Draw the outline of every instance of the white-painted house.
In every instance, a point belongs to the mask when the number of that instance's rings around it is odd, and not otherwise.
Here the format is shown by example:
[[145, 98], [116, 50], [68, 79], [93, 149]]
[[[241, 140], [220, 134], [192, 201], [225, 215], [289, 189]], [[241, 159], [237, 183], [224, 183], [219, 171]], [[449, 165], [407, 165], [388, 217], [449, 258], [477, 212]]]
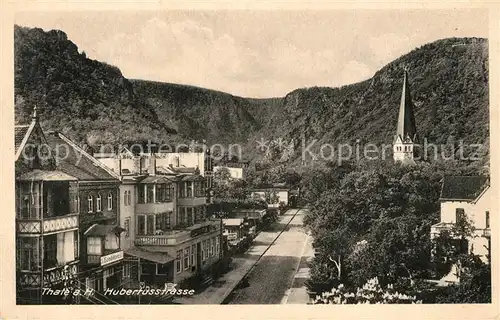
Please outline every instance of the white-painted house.
[[493, 206], [493, 195], [489, 183], [488, 177], [480, 176], [449, 176], [444, 178], [442, 186], [440, 201], [441, 206], [440, 215], [440, 222], [431, 227], [431, 238], [435, 238], [443, 230], [449, 229], [461, 219], [466, 218], [474, 227], [474, 234], [467, 241], [467, 248], [468, 252], [479, 255], [484, 262], [488, 261], [487, 256], [489, 253], [491, 243], [490, 232], [490, 216]]
[[243, 179], [243, 168], [239, 167], [220, 166], [214, 166], [213, 171], [214, 169], [214, 173], [223, 168], [226, 168], [228, 171], [232, 179]]

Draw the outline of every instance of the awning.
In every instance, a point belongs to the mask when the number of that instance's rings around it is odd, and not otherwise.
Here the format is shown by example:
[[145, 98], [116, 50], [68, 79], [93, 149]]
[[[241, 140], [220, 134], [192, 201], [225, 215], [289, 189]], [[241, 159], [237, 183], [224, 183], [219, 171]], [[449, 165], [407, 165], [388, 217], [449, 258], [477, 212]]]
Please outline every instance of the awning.
[[48, 171], [36, 169], [26, 173], [16, 180], [21, 181], [77, 181], [78, 179], [65, 173], [61, 171]]
[[119, 226], [115, 225], [104, 225], [94, 224], [83, 234], [86, 236], [106, 236], [106, 235], [111, 233], [118, 234], [124, 231], [126, 231], [125, 229]]
[[168, 255], [167, 253], [163, 252], [153, 252], [145, 250], [135, 247], [125, 250], [125, 254], [129, 255], [150, 261], [161, 264], [163, 264], [174, 261], [176, 259], [175, 258]]

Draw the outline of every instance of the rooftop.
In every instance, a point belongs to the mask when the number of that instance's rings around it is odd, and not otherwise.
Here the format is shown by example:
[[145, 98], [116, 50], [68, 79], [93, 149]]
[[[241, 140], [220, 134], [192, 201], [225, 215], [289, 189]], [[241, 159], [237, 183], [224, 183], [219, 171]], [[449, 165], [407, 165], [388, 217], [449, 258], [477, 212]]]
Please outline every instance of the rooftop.
[[445, 176], [443, 181], [440, 199], [443, 200], [463, 200], [470, 201], [475, 200], [488, 185], [489, 179], [485, 176]]

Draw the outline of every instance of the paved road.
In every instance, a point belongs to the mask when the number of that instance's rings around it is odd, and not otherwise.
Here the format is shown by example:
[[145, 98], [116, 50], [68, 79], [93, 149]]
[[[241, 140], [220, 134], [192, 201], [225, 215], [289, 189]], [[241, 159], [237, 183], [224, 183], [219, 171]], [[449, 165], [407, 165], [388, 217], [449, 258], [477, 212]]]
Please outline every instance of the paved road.
[[[284, 215], [280, 216], [278, 221], [274, 223], [271, 229], [261, 231], [254, 240], [253, 246], [247, 250], [245, 254], [233, 257], [232, 266], [232, 270], [225, 274], [210, 287], [190, 297], [176, 297], [174, 302], [184, 304], [221, 304], [224, 300], [231, 292], [244, 276], [252, 267], [263, 253], [268, 249], [270, 244], [277, 238], [280, 233], [288, 223], [294, 224], [292, 217], [299, 211], [296, 209], [289, 209]], [[267, 252], [271, 251], [271, 248]], [[282, 235], [286, 233], [285, 231]]]
[[[304, 212], [302, 209], [291, 221], [289, 225], [285, 228], [284, 224], [276, 224], [273, 231], [278, 235], [284, 227], [285, 230], [276, 240], [255, 266], [248, 276], [249, 287], [235, 290], [232, 294], [229, 304], [280, 304], [287, 293], [298, 270], [301, 259], [307, 248], [307, 236], [303, 229], [303, 218]], [[272, 232], [268, 232], [269, 236], [269, 242], [261, 243], [261, 245], [269, 245], [272, 241]]]

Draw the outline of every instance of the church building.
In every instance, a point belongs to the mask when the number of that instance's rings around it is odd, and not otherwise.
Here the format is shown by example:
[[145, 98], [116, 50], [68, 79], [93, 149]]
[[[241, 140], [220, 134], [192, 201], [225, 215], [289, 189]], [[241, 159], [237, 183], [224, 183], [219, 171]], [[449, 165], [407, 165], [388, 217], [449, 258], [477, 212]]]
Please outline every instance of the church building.
[[397, 127], [397, 131], [394, 139], [393, 148], [393, 158], [395, 162], [401, 162], [411, 164], [415, 163], [416, 148], [418, 145], [418, 139], [413, 109], [413, 105], [408, 82], [408, 69], [405, 67], [404, 74], [403, 85]]

